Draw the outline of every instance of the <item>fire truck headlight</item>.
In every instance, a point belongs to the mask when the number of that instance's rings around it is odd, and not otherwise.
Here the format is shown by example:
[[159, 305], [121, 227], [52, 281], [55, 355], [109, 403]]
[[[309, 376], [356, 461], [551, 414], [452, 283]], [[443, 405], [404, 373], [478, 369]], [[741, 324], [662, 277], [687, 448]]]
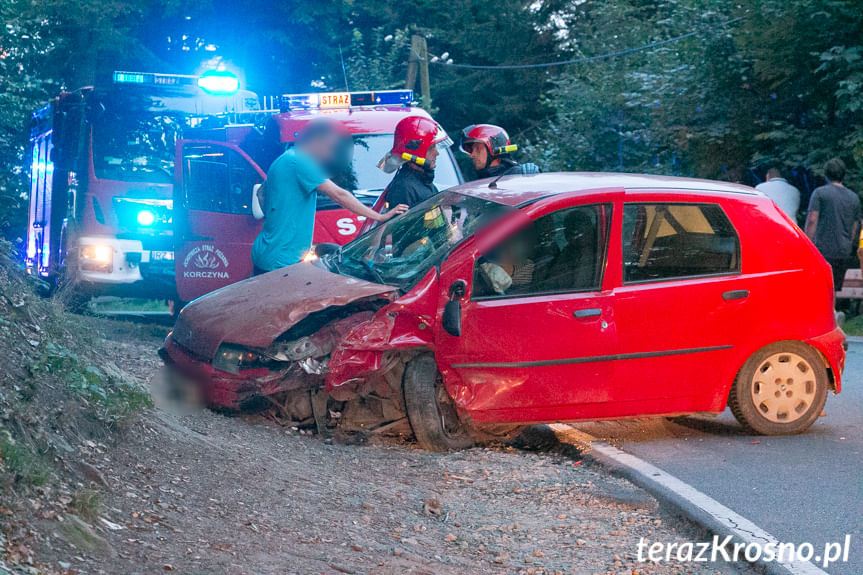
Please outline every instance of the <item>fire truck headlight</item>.
[[146, 227], [152, 226], [156, 220], [156, 216], [153, 211], [145, 209], [139, 211], [136, 218], [139, 225]]
[[86, 270], [95, 271], [111, 272], [113, 267], [113, 249], [110, 245], [93, 244], [81, 246], [80, 255], [80, 263], [82, 268]]

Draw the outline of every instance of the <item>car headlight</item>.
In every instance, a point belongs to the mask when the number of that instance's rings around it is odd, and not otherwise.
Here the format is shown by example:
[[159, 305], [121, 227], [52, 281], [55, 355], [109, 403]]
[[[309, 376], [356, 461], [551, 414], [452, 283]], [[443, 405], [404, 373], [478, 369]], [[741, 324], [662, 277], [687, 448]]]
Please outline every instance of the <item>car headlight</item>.
[[312, 246], [305, 254], [302, 259], [303, 262], [311, 262], [317, 260], [319, 256], [317, 255], [316, 250], [316, 246], [312, 244]]
[[113, 248], [109, 245], [95, 244], [81, 246], [80, 253], [80, 264], [82, 269], [93, 271], [111, 272], [113, 268]]
[[238, 374], [240, 370], [266, 368], [271, 363], [269, 358], [235, 345], [227, 344], [223, 344], [218, 349], [215, 357], [212, 362], [213, 367], [222, 371], [234, 374]]

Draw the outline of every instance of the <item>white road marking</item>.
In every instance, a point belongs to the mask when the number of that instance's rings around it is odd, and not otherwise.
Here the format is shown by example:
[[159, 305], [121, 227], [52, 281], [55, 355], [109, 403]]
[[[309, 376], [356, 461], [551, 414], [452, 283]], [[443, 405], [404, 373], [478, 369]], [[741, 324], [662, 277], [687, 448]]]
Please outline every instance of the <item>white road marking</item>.
[[[660, 486], [675, 493], [690, 504], [713, 517], [716, 521], [722, 524], [742, 542], [748, 544], [753, 542], [763, 546], [770, 542], [778, 546], [779, 542], [775, 537], [744, 517], [674, 476], [639, 458], [598, 440], [592, 436], [565, 424], [551, 424], [549, 427], [556, 432], [579, 443], [589, 445], [590, 449], [613, 461], [618, 464], [635, 470]], [[808, 561], [789, 561], [774, 562], [795, 575], [829, 575], [824, 571]]]

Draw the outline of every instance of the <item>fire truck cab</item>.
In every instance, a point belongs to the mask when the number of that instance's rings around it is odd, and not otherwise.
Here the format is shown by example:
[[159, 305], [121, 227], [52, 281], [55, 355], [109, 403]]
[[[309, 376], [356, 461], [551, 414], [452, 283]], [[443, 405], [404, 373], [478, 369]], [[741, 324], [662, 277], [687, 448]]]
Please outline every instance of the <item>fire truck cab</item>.
[[[395, 126], [403, 118], [414, 115], [429, 117], [426, 111], [414, 106], [412, 90], [395, 91], [294, 94], [280, 97], [280, 112], [268, 118], [264, 124], [225, 125], [214, 129], [203, 128], [186, 132], [185, 139], [177, 143], [174, 198], [174, 210], [177, 292], [180, 300], [188, 302], [206, 293], [252, 276], [253, 268], [250, 257], [251, 247], [263, 223], [253, 215], [253, 198], [258, 184], [262, 183], [273, 160], [293, 143], [299, 131], [312, 119], [324, 116], [343, 124], [354, 140], [352, 161], [345, 173], [333, 175], [333, 181], [351, 192], [366, 205], [373, 206], [393, 176], [377, 169], [377, 163], [391, 147]], [[363, 219], [337, 205], [324, 195], [319, 193], [313, 242], [346, 244], [358, 235]], [[435, 172], [435, 184], [441, 190], [462, 183], [462, 177], [452, 153], [439, 155]]]
[[30, 132], [32, 158], [26, 262], [29, 271], [46, 279], [51, 287], [71, 283], [81, 298], [104, 294], [174, 298], [173, 203], [172, 195], [175, 142], [181, 138], [184, 131], [213, 119], [259, 111], [258, 96], [240, 88], [235, 76], [217, 73], [200, 77], [116, 71], [109, 83], [65, 93], [32, 114]]

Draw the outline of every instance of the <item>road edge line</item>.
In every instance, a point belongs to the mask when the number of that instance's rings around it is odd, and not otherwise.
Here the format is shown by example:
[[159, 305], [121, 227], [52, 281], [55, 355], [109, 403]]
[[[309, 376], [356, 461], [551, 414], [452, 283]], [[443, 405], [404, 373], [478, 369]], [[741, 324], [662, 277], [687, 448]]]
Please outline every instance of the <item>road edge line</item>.
[[[582, 455], [587, 459], [592, 460], [627, 479], [650, 493], [659, 500], [673, 506], [685, 517], [716, 535], [723, 537], [730, 535], [736, 540], [748, 544], [754, 541], [758, 544], [779, 543], [775, 537], [744, 517], [674, 476], [639, 458], [602, 441], [567, 424], [551, 424], [550, 428], [557, 433], [561, 433], [578, 443], [590, 446]], [[799, 561], [767, 562], [759, 560], [754, 563], [764, 568], [769, 575], [829, 575], [810, 561], [803, 562]]]

